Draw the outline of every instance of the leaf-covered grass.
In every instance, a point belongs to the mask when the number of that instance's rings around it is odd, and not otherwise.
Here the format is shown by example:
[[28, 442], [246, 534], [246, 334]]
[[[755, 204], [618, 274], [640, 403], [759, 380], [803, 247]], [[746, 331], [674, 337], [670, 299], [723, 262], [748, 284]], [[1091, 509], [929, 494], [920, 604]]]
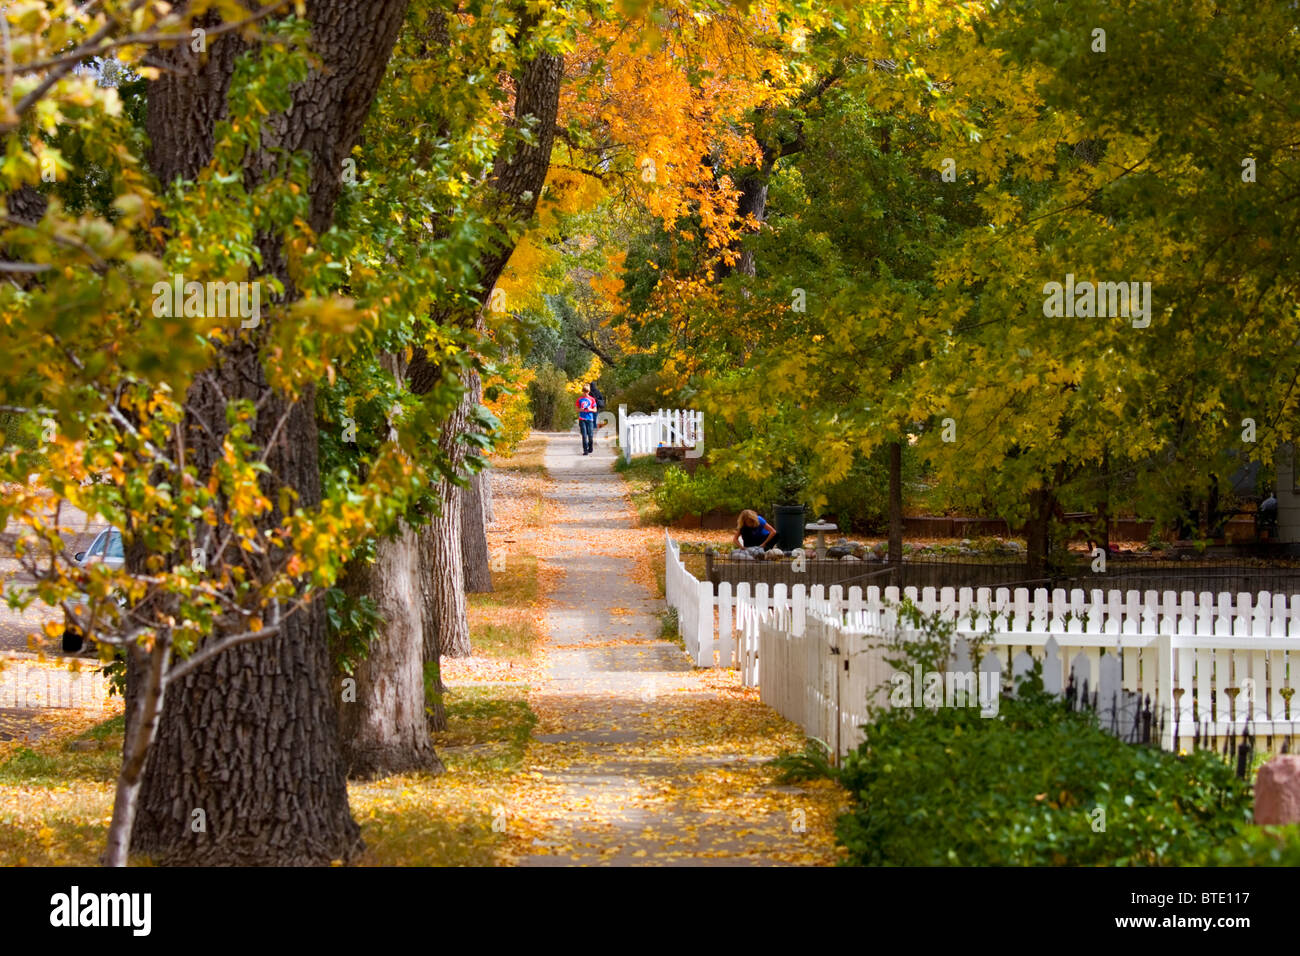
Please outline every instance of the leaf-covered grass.
[[491, 866], [504, 862], [506, 833], [493, 828], [507, 802], [508, 781], [520, 765], [536, 718], [525, 698], [527, 687], [451, 689], [447, 697], [448, 730], [435, 736], [435, 745], [447, 771], [442, 774], [407, 774], [348, 786], [354, 817], [360, 822], [367, 849], [362, 861], [364, 865]]
[[541, 590], [538, 556], [521, 548], [506, 557], [504, 569], [492, 572], [493, 592], [468, 595], [468, 613], [472, 648], [475, 655], [509, 659], [528, 658], [534, 655], [543, 637], [540, 614], [538, 608]]
[[[435, 737], [435, 745], [447, 771], [442, 774], [407, 774], [349, 785], [351, 807], [368, 848], [361, 862], [374, 865], [492, 865], [500, 861], [505, 845], [505, 835], [492, 829], [495, 812], [504, 800], [506, 783], [520, 765], [536, 718], [526, 701], [526, 685], [508, 687], [453, 689], [447, 696], [448, 731]], [[0, 865], [96, 865], [104, 847], [120, 753], [124, 719], [120, 715], [90, 728], [13, 750], [0, 763]], [[94, 749], [78, 749], [89, 743], [98, 744]]]
[[620, 456], [616, 461], [615, 470], [620, 473], [628, 487], [630, 497], [637, 514], [639, 522], [643, 525], [658, 525], [664, 523], [663, 514], [656, 499], [656, 492], [664, 480], [664, 473], [668, 467], [677, 467], [659, 460], [653, 456], [639, 456], [627, 462]]
[[120, 759], [123, 720], [121, 716], [87, 726], [93, 718], [74, 711], [47, 714], [57, 720], [48, 736], [36, 743], [8, 747], [0, 755], [0, 865], [96, 865], [103, 847]]

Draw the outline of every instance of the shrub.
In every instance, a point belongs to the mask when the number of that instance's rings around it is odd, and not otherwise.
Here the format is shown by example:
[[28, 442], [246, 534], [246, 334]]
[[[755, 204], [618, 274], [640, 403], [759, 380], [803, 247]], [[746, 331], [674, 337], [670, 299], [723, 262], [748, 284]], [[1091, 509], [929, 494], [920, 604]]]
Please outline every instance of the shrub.
[[837, 837], [848, 849], [847, 863], [862, 865], [1170, 865], [1197, 863], [1238, 832], [1251, 816], [1251, 791], [1217, 755], [1202, 750], [1181, 758], [1152, 747], [1129, 745], [1097, 728], [1093, 715], [1071, 712], [1041, 691], [1041, 683], [1025, 682], [1020, 699], [1003, 701], [997, 718], [981, 718], [978, 708], [896, 709], [877, 715], [862, 746], [847, 757], [839, 777], [856, 805], [838, 821]]
[[717, 509], [736, 512], [749, 508], [765, 510], [765, 502], [771, 500], [771, 489], [763, 483], [737, 475], [724, 475], [712, 469], [704, 468], [698, 469], [693, 476], [676, 466], [664, 468], [662, 481], [654, 491], [654, 500], [665, 522], [671, 522], [687, 514], [698, 514]]

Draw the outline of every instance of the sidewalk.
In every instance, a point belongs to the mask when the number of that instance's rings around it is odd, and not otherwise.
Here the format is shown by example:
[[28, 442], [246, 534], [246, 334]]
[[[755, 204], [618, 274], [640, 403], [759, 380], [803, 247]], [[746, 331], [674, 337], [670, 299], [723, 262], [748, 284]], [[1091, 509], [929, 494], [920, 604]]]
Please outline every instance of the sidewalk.
[[557, 522], [550, 530], [547, 560], [564, 572], [549, 597], [546, 677], [528, 698], [540, 721], [525, 761], [524, 784], [507, 813], [520, 865], [748, 865], [834, 862], [832, 834], [839, 792], [823, 784], [777, 788], [763, 763], [782, 751], [802, 748], [802, 732], [758, 702], [756, 690], [741, 688], [735, 671], [695, 670], [679, 646], [658, 638], [662, 601], [654, 598], [636, 556], [651, 536], [637, 528], [621, 477], [612, 471], [614, 453], [608, 442], [584, 458], [577, 435], [550, 434], [545, 458]]

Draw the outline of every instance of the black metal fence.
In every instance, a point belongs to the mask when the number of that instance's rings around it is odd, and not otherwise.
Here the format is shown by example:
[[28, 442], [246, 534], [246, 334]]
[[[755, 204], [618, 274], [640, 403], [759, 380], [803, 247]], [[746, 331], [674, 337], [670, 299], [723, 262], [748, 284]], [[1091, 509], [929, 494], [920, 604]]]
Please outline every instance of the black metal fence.
[[[1115, 695], [1109, 705], [1098, 701], [1098, 692], [1090, 689], [1086, 679], [1079, 685], [1072, 670], [1062, 702], [1068, 710], [1095, 714], [1101, 729], [1130, 744], [1160, 747], [1170, 717], [1165, 707], [1152, 708], [1151, 696], [1126, 690]], [[1181, 725], [1181, 717], [1176, 712], [1172, 717], [1174, 746], [1190, 737], [1192, 751], [1210, 751], [1220, 754], [1225, 762], [1234, 762], [1238, 778], [1248, 779], [1254, 758], [1262, 752], [1287, 754], [1293, 751], [1295, 743], [1290, 721], [1286, 733], [1278, 734], [1268, 721], [1261, 727], [1253, 720], [1245, 719], [1239, 732], [1234, 721], [1227, 733], [1217, 733], [1214, 718], [1193, 717], [1190, 728]]]
[[1094, 572], [1087, 561], [1053, 569], [1046, 574], [1031, 577], [1026, 560], [1020, 557], [967, 559], [944, 556], [912, 556], [897, 565], [878, 561], [834, 559], [805, 559], [801, 565], [787, 557], [773, 560], [740, 560], [709, 553], [687, 557], [688, 567], [699, 577], [716, 585], [725, 582], [792, 586], [796, 584], [851, 587], [888, 586], [926, 588], [1013, 588], [1082, 589], [1231, 593], [1247, 592], [1300, 593], [1300, 562], [1293, 560], [1222, 559], [1108, 558], [1105, 569]]

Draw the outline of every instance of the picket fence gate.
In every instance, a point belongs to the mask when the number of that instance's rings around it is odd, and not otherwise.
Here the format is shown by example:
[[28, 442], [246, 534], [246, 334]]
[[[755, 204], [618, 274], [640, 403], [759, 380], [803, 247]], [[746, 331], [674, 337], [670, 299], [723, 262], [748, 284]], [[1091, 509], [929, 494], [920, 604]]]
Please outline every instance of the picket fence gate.
[[906, 597], [925, 615], [937, 613], [957, 624], [956, 636], [965, 641], [984, 640], [992, 649], [978, 664], [1016, 677], [1041, 659], [1046, 689], [1061, 693], [1071, 675], [1097, 692], [1104, 709], [1112, 691], [1147, 695], [1164, 716], [1161, 745], [1182, 748], [1199, 726], [1217, 736], [1241, 730], [1248, 717], [1257, 728], [1288, 737], [1300, 729], [1300, 703], [1292, 700], [1300, 674], [1300, 594], [1069, 590], [910, 588], [787, 586], [713, 584], [696, 579], [683, 564], [677, 542], [665, 534], [665, 587], [667, 604], [677, 609], [680, 633], [696, 666], [739, 667], [743, 684], [760, 687], [760, 697], [787, 716], [822, 732], [837, 726], [840, 743], [851, 747], [870, 692], [884, 683], [892, 669], [879, 658], [882, 635], [907, 633], [894, 608]]
[[619, 405], [618, 433], [620, 448], [626, 461], [630, 461], [633, 456], [653, 454], [659, 446], [689, 448], [694, 458], [703, 454], [703, 413], [697, 410], [679, 409], [659, 409], [652, 413], [636, 413], [628, 414], [626, 405]]

